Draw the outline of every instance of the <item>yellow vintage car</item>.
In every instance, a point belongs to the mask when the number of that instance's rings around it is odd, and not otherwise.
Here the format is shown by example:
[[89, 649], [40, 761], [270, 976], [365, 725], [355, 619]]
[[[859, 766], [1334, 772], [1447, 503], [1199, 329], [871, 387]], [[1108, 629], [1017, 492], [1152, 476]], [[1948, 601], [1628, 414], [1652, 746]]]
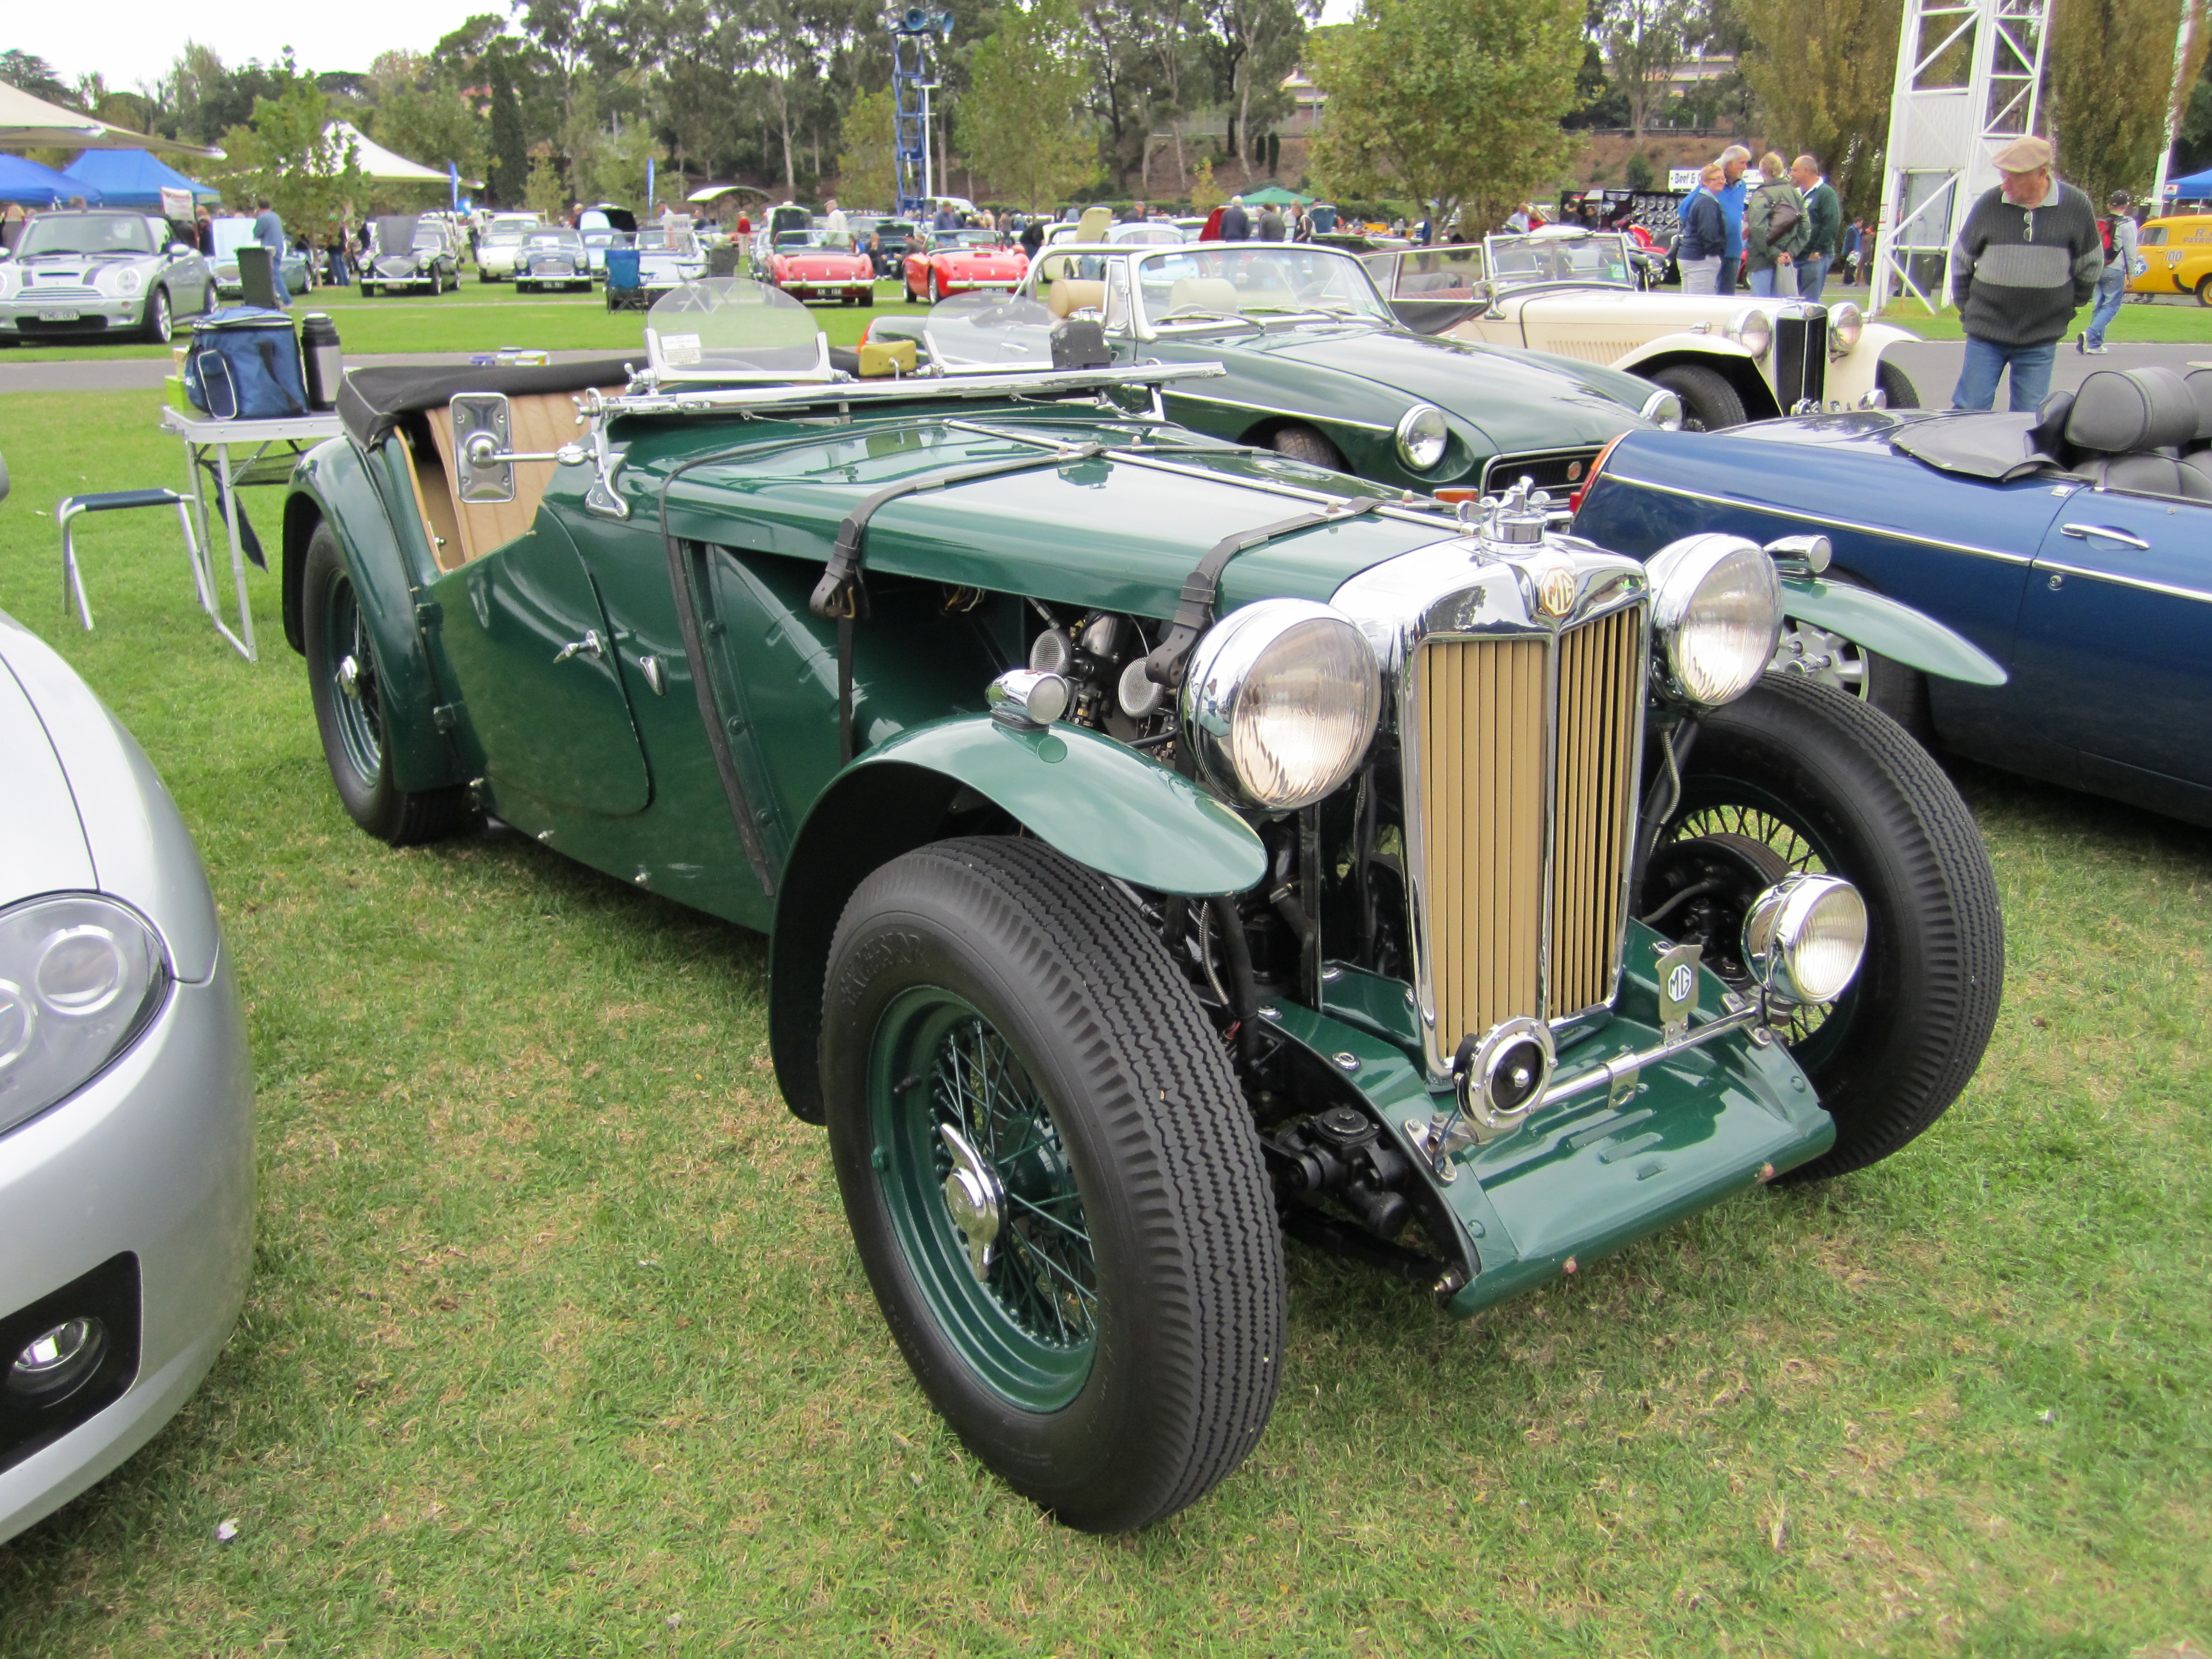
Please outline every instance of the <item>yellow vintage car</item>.
[[2200, 305], [2212, 307], [2212, 215], [2185, 215], [2152, 219], [2142, 226], [2139, 251], [2148, 268], [2129, 283], [2129, 292], [2153, 295], [2194, 293]]

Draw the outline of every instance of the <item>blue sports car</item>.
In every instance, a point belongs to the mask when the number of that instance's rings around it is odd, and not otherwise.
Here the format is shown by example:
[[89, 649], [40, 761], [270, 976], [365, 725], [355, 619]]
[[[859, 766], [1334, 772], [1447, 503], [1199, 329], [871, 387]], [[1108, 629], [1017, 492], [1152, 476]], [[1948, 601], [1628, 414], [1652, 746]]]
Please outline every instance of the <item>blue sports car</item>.
[[[1839, 685], [1883, 708], [1919, 735], [1966, 757], [2204, 824], [2212, 819], [2212, 370], [2099, 371], [2030, 414], [1865, 410], [1770, 422], [1711, 434], [1632, 431], [1608, 453], [1580, 501], [1575, 532], [1609, 549], [1647, 556], [1678, 538], [1705, 530], [1737, 532], [1765, 542], [1790, 534], [1826, 536], [1833, 562], [1823, 578], [1837, 604], [1820, 624], [1797, 618], [1785, 632], [1776, 668]], [[1948, 624], [2006, 671], [1955, 678], [1925, 675], [1883, 654], [1879, 621], [1860, 629], [1847, 619], [1853, 587], [1875, 590]]]

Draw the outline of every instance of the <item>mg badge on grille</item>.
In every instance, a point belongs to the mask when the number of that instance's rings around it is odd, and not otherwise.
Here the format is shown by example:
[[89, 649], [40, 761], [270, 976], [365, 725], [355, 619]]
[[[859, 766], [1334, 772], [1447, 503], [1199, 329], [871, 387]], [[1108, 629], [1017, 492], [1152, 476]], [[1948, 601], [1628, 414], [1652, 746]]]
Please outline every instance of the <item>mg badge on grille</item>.
[[1698, 974], [1703, 948], [1697, 944], [1680, 944], [1661, 951], [1656, 963], [1661, 1022], [1664, 1039], [1674, 1042], [1686, 1033], [1690, 1017], [1698, 1001]]
[[1544, 614], [1554, 617], [1565, 617], [1573, 610], [1577, 596], [1577, 584], [1573, 569], [1563, 565], [1554, 565], [1539, 571], [1535, 577], [1539, 606]]

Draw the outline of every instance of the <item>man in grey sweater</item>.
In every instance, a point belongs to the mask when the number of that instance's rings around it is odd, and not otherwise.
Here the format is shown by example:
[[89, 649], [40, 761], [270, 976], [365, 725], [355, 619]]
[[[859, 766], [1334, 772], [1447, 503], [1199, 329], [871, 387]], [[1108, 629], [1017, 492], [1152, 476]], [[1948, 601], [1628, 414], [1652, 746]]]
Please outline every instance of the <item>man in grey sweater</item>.
[[1951, 258], [1951, 295], [1966, 337], [1964, 361], [1952, 403], [1956, 410], [1992, 409], [1998, 380], [2009, 368], [2011, 410], [2038, 409], [2049, 389], [2057, 343], [2067, 332], [2075, 313], [2094, 294], [2104, 267], [2102, 243], [2093, 206], [2083, 193], [2056, 177], [2049, 142], [2026, 136], [2008, 144], [1991, 158], [2001, 175], [2001, 185], [1984, 194], [1969, 212]]

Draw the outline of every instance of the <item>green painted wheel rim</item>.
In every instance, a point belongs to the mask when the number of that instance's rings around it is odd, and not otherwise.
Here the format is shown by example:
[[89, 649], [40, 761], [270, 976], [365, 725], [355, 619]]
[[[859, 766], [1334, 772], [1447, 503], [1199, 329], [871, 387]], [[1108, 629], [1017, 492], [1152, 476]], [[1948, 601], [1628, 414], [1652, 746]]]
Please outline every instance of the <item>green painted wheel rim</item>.
[[[349, 579], [341, 573], [332, 582], [325, 615], [325, 657], [331, 675], [330, 700], [339, 743], [348, 763], [364, 786], [373, 786], [380, 775], [382, 737], [378, 684], [367, 629]], [[354, 666], [350, 690], [344, 682], [344, 665], [350, 661]]]
[[[975, 1372], [1012, 1404], [1036, 1413], [1060, 1409], [1079, 1393], [1093, 1365], [1097, 1331], [1098, 1276], [1083, 1200], [1042, 1091], [1007, 1042], [975, 1006], [945, 989], [921, 986], [899, 994], [878, 1022], [867, 1068], [871, 1159], [896, 1240], [933, 1322]], [[979, 1282], [945, 1193], [957, 1161], [939, 1125], [951, 1126], [979, 1155], [1000, 1188], [1002, 1213], [986, 1274]]]

